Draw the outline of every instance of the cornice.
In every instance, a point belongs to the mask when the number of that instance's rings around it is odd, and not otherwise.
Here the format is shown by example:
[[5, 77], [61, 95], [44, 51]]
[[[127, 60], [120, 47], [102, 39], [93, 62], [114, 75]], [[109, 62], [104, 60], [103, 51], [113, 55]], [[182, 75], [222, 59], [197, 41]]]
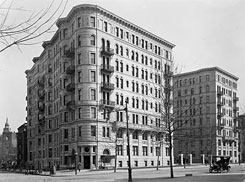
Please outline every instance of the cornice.
[[180, 74], [174, 75], [174, 78], [185, 76], [186, 76], [199, 73], [203, 72], [212, 71], [216, 71], [220, 72], [225, 75], [232, 78], [237, 81], [239, 78], [236, 76], [218, 67], [211, 67], [207, 68], [204, 68], [193, 71], [188, 72]]
[[73, 18], [76, 14], [77, 13], [81, 11], [93, 11], [106, 17], [122, 25], [151, 39], [170, 48], [171, 49], [175, 47], [175, 45], [168, 41], [159, 37], [160, 36], [155, 35], [144, 29], [122, 18], [99, 6], [90, 4], [83, 4], [73, 7], [72, 9], [68, 14], [66, 17], [58, 19], [56, 24], [58, 28], [64, 23], [66, 23]]

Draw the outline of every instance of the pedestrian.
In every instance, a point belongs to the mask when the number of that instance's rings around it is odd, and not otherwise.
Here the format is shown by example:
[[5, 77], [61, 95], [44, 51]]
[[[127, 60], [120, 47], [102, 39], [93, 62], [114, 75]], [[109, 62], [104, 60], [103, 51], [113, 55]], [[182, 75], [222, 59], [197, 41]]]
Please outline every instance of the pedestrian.
[[80, 173], [81, 166], [81, 163], [79, 161], [78, 165], [78, 169]]

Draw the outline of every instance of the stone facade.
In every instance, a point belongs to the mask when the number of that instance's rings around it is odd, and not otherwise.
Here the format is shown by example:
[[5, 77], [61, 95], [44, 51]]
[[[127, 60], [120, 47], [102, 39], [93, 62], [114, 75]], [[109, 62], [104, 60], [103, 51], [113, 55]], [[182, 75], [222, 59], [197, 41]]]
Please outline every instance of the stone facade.
[[127, 153], [125, 101], [128, 100], [129, 121], [132, 161], [132, 167], [157, 166], [157, 152], [160, 152], [160, 165], [168, 165], [169, 156], [166, 156], [167, 146], [164, 142], [159, 150], [159, 138], [165, 134], [161, 118], [162, 110], [160, 97], [162, 90], [164, 66], [171, 64], [173, 44], [137, 26], [98, 6], [92, 5], [80, 5], [73, 8], [67, 16], [57, 21], [58, 30], [51, 40], [43, 43], [44, 50], [40, 56], [33, 58], [34, 65], [31, 69], [26, 71], [27, 83], [27, 98], [28, 162], [39, 168], [45, 168], [54, 163], [61, 168], [74, 167], [76, 154], [82, 168], [96, 168], [114, 165], [115, 149], [117, 145], [117, 163], [119, 167], [127, 167]]
[[193, 162], [202, 162], [206, 159], [207, 161], [209, 155], [219, 155], [230, 156], [232, 162], [238, 162], [238, 131], [237, 129], [238, 123], [237, 119], [238, 115], [238, 110], [237, 103], [238, 99], [237, 94], [237, 84], [238, 78], [235, 76], [217, 67], [210, 68], [206, 68], [191, 72], [180, 74], [174, 76], [174, 112], [176, 116], [176, 124], [178, 128], [174, 134], [174, 154], [176, 161], [181, 154], [190, 161], [190, 154], [191, 154]]

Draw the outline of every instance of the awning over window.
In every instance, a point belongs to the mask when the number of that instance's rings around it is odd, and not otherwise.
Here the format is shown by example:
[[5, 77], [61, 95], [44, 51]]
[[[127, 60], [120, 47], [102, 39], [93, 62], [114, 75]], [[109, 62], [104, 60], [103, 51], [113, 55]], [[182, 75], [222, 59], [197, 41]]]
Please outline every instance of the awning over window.
[[111, 161], [111, 159], [115, 158], [115, 155], [101, 155], [101, 161], [104, 163], [110, 163]]

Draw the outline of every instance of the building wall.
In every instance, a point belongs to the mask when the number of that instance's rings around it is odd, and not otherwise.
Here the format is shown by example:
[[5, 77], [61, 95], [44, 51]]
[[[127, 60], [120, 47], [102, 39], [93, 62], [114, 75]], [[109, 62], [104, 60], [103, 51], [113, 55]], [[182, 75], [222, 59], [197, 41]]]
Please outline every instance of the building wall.
[[[74, 153], [78, 153], [78, 159], [82, 164], [82, 168], [91, 168], [106, 164], [101, 161], [101, 156], [106, 155], [115, 156], [115, 145], [116, 133], [112, 129], [114, 121], [121, 122], [116, 129], [122, 129], [123, 138], [117, 142], [123, 146], [123, 155], [118, 156], [118, 161], [122, 162], [122, 167], [127, 167], [126, 142], [126, 116], [124, 111], [126, 98], [130, 99], [128, 104], [132, 154], [132, 161], [138, 161], [138, 166], [145, 166], [147, 161], [147, 166], [150, 166], [150, 161], [154, 161], [153, 166], [157, 164], [155, 148], [158, 141], [155, 141], [155, 136], [160, 134], [159, 129], [160, 124], [156, 124], [161, 116], [159, 95], [163, 81], [162, 73], [164, 65], [171, 63], [171, 53], [174, 45], [136, 26], [97, 6], [82, 5], [73, 9], [66, 18], [58, 20], [57, 25], [59, 29], [51, 40], [43, 44], [44, 50], [40, 56], [33, 59], [34, 65], [31, 69], [26, 71], [28, 92], [27, 99], [28, 145], [28, 162], [38, 168], [48, 167], [54, 162], [61, 167], [74, 166]], [[165, 155], [166, 144], [163, 144], [161, 165], [167, 165], [169, 156]], [[109, 40], [111, 50], [102, 51], [102, 38], [105, 42], [105, 49]], [[147, 146], [148, 156], [142, 156], [142, 145]], [[141, 133], [147, 133], [148, 140], [141, 142]], [[138, 139], [131, 139], [134, 131], [139, 131]], [[101, 69], [101, 65], [111, 65], [110, 70]], [[134, 156], [133, 146], [138, 146], [138, 155]], [[148, 109], [142, 107], [142, 100], [147, 101]], [[72, 48], [72, 54], [67, 56], [64, 51]], [[41, 99], [39, 107], [35, 104], [34, 99]], [[70, 66], [74, 66], [74, 70], [67, 73]], [[70, 83], [74, 84], [74, 88], [67, 89]], [[42, 97], [42, 92], [38, 94], [38, 90], [45, 92], [45, 98]], [[115, 85], [103, 86], [102, 82]], [[44, 86], [40, 81], [44, 76]], [[138, 67], [138, 76], [136, 76], [136, 67]], [[92, 41], [93, 36], [95, 37], [95, 45]], [[113, 160], [106, 166], [114, 164]], [[136, 62], [136, 51], [139, 56]], [[131, 43], [134, 35], [135, 43]], [[140, 42], [136, 45], [136, 37]], [[141, 55], [144, 55], [144, 61], [142, 61]], [[95, 72], [94, 79], [92, 77], [93, 71]], [[95, 61], [91, 58], [95, 54]], [[52, 90], [52, 93], [49, 100], [49, 94]], [[154, 147], [151, 153], [150, 147]], [[41, 106], [46, 105], [44, 110]], [[136, 83], [139, 88], [137, 92]], [[91, 94], [94, 88], [95, 93]], [[144, 38], [144, 48], [142, 42]], [[102, 105], [103, 100], [107, 100]], [[71, 101], [75, 101], [70, 106]], [[139, 103], [138, 108], [136, 99]], [[142, 69], [144, 73], [142, 78]], [[142, 89], [144, 85], [144, 94]], [[107, 24], [107, 32], [105, 27]], [[117, 35], [117, 27], [119, 32]]]
[[[193, 162], [202, 162], [202, 154], [205, 154], [207, 160], [208, 160], [207, 156], [212, 155], [220, 155], [231, 156], [233, 162], [238, 162], [238, 137], [237, 132], [235, 129], [237, 125], [236, 116], [237, 118], [237, 110], [234, 110], [237, 104], [235, 100], [237, 91], [237, 82], [238, 78], [216, 67], [212, 68], [207, 68], [187, 73], [185, 73], [175, 76], [174, 80], [176, 89], [175, 88], [174, 101], [174, 111], [177, 116], [177, 123], [183, 122], [187, 120], [187, 124], [185, 124], [175, 132], [175, 137], [180, 135], [185, 136], [180, 139], [176, 138], [175, 142], [174, 154], [177, 159], [182, 152], [186, 157], [192, 152]], [[183, 108], [186, 112], [181, 116], [179, 113]], [[185, 82], [186, 79], [189, 82], [185, 84], [179, 82]], [[178, 96], [178, 92], [182, 92], [182, 96]], [[181, 106], [180, 102], [184, 102], [185, 106]], [[191, 94], [191, 89], [194, 89], [194, 94]], [[222, 83], [222, 79], [225, 79], [225, 83]], [[185, 90], [189, 91], [185, 95]], [[195, 114], [193, 114], [193, 109], [195, 109]], [[217, 94], [221, 92], [224, 94]], [[193, 103], [194, 99], [196, 103]], [[192, 104], [189, 104], [191, 100]]]

